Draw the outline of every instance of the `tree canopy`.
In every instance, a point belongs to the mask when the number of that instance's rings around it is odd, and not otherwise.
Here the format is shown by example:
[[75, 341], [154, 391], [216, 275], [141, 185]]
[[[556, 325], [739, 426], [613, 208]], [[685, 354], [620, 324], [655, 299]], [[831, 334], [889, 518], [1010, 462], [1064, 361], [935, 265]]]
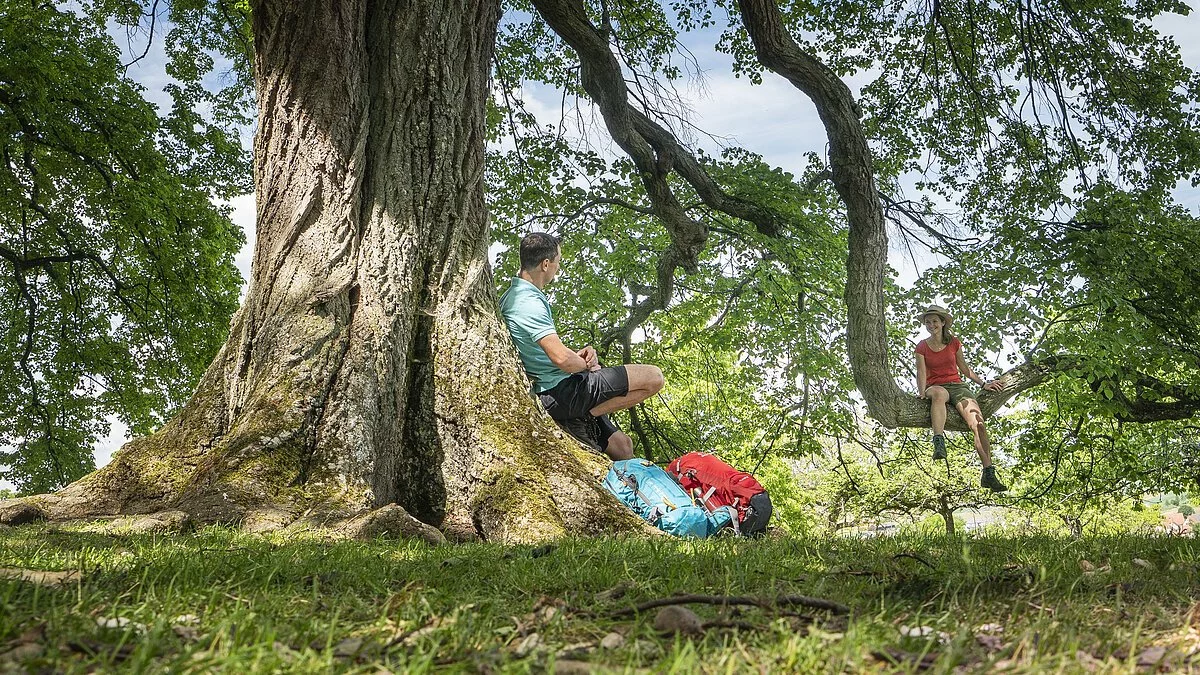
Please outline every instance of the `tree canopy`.
[[[830, 184], [838, 161], [837, 115], [817, 103], [831, 135], [828, 156], [814, 156], [804, 176], [772, 175], [770, 160], [730, 147], [722, 158], [700, 157], [706, 169], [729, 193], [772, 208], [782, 226], [773, 232], [710, 208], [704, 196], [682, 178], [672, 185], [708, 234], [701, 263], [671, 289], [669, 303], [655, 297], [673, 230], [654, 225], [652, 190], [637, 190], [635, 161], [619, 157], [603, 164], [586, 150], [559, 164], [538, 159], [565, 146], [561, 130], [520, 114], [497, 114], [498, 127], [516, 139], [496, 160], [493, 212], [499, 229], [552, 226], [582, 242], [568, 251], [565, 308], [581, 339], [619, 344], [631, 325], [640, 326], [650, 339], [632, 346], [636, 360], [671, 361], [668, 389], [701, 409], [686, 411], [690, 434], [666, 405], [637, 413], [679, 433], [663, 446], [741, 448], [771, 445], [792, 453], [812, 452], [819, 433], [849, 438], [861, 435], [844, 342], [847, 325], [867, 313], [846, 304], [847, 269], [841, 264], [857, 201], [880, 201], [893, 238], [919, 255], [941, 259], [906, 290], [887, 279], [890, 364], [877, 349], [850, 356], [857, 370], [882, 369], [887, 379], [911, 387], [909, 328], [916, 309], [937, 298], [954, 307], [974, 358], [1003, 354], [1012, 372], [1009, 393], [991, 398], [991, 411], [1019, 392], [1035, 413], [1021, 416], [1002, 445], [1034, 473], [1068, 485], [1063, 446], [1092, 458], [1070, 474], [1100, 487], [1097, 461], [1128, 480], [1106, 482], [1132, 493], [1197, 477], [1183, 466], [1196, 451], [1191, 421], [1197, 409], [1196, 325], [1196, 216], [1171, 202], [1170, 188], [1197, 177], [1197, 76], [1181, 63], [1176, 45], [1155, 33], [1148, 20], [1162, 12], [1189, 12], [1180, 3], [1090, 3], [1085, 24], [1078, 7], [1051, 3], [878, 3], [782, 3], [782, 17], [799, 50], [826, 64], [839, 77], [864, 82], [855, 101], [870, 146], [877, 194]], [[685, 74], [677, 44], [707, 36], [734, 58], [734, 70], [757, 82], [769, 66], [794, 82], [802, 78], [752, 37], [761, 18], [732, 3], [598, 4], [590, 14], [621, 59], [633, 104], [682, 135], [689, 129], [662, 100]], [[519, 86], [502, 56], [512, 53], [538, 81], [578, 96], [577, 69], [588, 69], [535, 15], [518, 15], [501, 31], [497, 76], [503, 105], [518, 103]], [[555, 186], [548, 197], [504, 190], [511, 185]], [[728, 404], [734, 388], [752, 391], [745, 408]], [[705, 384], [719, 393], [705, 401], [686, 394]], [[738, 416], [740, 435], [716, 422]], [[886, 425], [921, 424], [920, 417], [885, 420]], [[654, 315], [639, 311], [649, 304], [667, 309]], [[578, 288], [605, 290], [596, 296], [578, 294]], [[1176, 457], [1163, 473], [1159, 457]]]
[[104, 31], [104, 15], [65, 11], [50, 3], [4, 2], [0, 37], [0, 295], [4, 297], [0, 379], [0, 476], [31, 492], [63, 486], [93, 468], [92, 446], [107, 430], [106, 417], [116, 415], [137, 435], [156, 429], [189, 394], [223, 340], [242, 282], [231, 260], [245, 239], [218, 201], [248, 190], [248, 165], [233, 127], [206, 120], [198, 109], [209, 95], [199, 96], [199, 63], [170, 89], [174, 106], [160, 113], [145, 97], [146, 91], [127, 76], [118, 49]]

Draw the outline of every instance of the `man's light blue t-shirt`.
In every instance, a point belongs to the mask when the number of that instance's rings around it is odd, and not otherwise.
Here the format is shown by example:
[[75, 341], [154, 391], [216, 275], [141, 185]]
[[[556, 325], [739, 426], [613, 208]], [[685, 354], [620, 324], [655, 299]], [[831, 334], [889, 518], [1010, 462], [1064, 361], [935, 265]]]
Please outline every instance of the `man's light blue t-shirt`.
[[533, 382], [534, 392], [546, 392], [570, 375], [556, 366], [537, 342], [548, 335], [556, 333], [550, 305], [544, 294], [533, 284], [519, 277], [514, 277], [509, 288], [500, 298], [500, 310], [527, 374]]

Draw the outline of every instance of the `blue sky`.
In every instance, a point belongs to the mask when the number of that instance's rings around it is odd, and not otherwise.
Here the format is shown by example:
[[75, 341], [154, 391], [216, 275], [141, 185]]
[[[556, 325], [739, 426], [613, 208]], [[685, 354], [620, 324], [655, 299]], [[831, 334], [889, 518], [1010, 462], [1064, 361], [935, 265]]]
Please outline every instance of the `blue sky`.
[[[757, 86], [731, 75], [729, 57], [712, 51], [711, 44], [688, 44], [704, 69], [702, 78], [681, 89], [692, 112], [692, 120], [697, 127], [726, 138], [729, 144], [741, 146], [763, 155], [765, 160], [797, 175], [803, 172], [805, 153], [814, 151], [822, 153], [826, 143], [824, 131], [810, 102], [782, 78], [766, 72], [762, 84]], [[1174, 37], [1180, 47], [1185, 63], [1194, 70], [1200, 70], [1200, 11], [1187, 17], [1173, 15], [1156, 20], [1155, 25], [1163, 33]], [[161, 88], [167, 83], [161, 41], [157, 41], [145, 59], [130, 69], [130, 75], [146, 86], [148, 97], [166, 102]], [[232, 201], [235, 221], [246, 231], [248, 244], [235, 258], [244, 278], [248, 278], [254, 238], [254, 196], [245, 196]], [[108, 436], [96, 445], [97, 466], [107, 463], [112, 453], [124, 443], [126, 428], [116, 422]], [[1200, 190], [1182, 183], [1175, 192], [1175, 199], [1194, 213], [1200, 214]], [[557, 119], [560, 99], [553, 95], [544, 95], [534, 100], [544, 119]], [[145, 48], [145, 36], [134, 36], [127, 42], [123, 33], [119, 33], [118, 47], [138, 54]], [[905, 276], [920, 273], [897, 254], [892, 262]], [[712, 152], [717, 149], [716, 143], [705, 141], [700, 144]]]

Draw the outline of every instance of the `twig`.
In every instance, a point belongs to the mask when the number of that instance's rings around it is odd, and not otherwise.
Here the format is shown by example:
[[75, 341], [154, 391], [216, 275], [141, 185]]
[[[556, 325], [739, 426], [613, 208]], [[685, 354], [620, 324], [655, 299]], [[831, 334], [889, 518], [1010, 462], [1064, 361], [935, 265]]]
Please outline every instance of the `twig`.
[[709, 604], [725, 606], [732, 605], [748, 605], [763, 608], [785, 605], [800, 605], [817, 609], [823, 609], [836, 614], [847, 614], [851, 611], [848, 606], [825, 599], [800, 595], [783, 595], [772, 600], [743, 596], [721, 596], [688, 594], [649, 601], [634, 607], [616, 611], [609, 616], [613, 618], [634, 614], [658, 607], [687, 604]]
[[936, 567], [927, 561], [913, 553], [902, 552], [893, 556], [893, 559], [897, 560], [903, 558], [909, 558], [917, 561], [925, 565], [931, 569], [936, 569]]
[[713, 621], [704, 622], [700, 627], [704, 630], [708, 630], [714, 628], [737, 628], [745, 630], [762, 630], [762, 627], [756, 625], [748, 622], [735, 620], [715, 620]]

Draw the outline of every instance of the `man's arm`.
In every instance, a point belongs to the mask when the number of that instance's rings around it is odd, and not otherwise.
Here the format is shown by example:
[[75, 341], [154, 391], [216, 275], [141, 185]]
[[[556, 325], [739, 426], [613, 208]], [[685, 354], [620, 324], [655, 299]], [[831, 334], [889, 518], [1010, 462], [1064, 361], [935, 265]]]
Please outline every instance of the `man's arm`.
[[583, 357], [566, 347], [555, 333], [550, 333], [536, 342], [544, 350], [551, 361], [558, 368], [568, 373], [574, 373], [588, 370], [589, 366]]

